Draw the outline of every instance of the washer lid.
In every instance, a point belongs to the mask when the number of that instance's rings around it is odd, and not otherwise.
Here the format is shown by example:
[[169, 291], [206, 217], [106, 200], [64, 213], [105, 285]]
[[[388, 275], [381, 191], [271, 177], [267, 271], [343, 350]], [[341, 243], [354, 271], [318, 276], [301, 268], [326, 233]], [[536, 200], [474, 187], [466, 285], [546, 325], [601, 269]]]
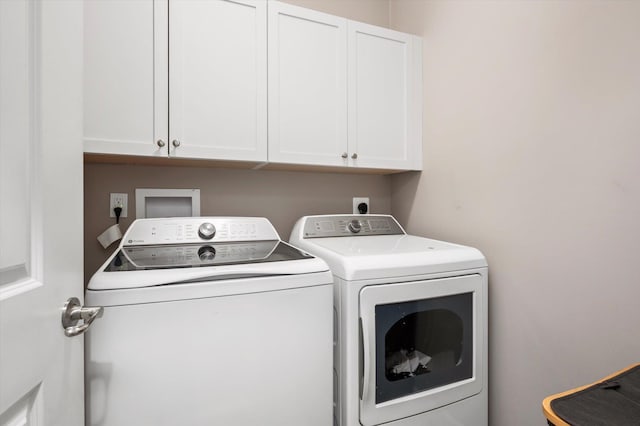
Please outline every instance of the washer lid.
[[[197, 280], [172, 284], [97, 290], [89, 288], [85, 294], [85, 304], [89, 306], [115, 306], [132, 305], [216, 297], [235, 296], [253, 293], [278, 292], [284, 290], [304, 291], [307, 287], [324, 286], [331, 287], [333, 283], [333, 278], [328, 268], [323, 272], [287, 275], [263, 275], [259, 277], [246, 277], [242, 279], [226, 279], [221, 275], [215, 280]], [[129, 279], [126, 274], [139, 276], [140, 272], [122, 272], [125, 280]], [[296, 263], [317, 262], [324, 263], [316, 258], [306, 260]], [[179, 270], [165, 270], [165, 274], [174, 275]], [[189, 272], [196, 272], [202, 269], [193, 270]], [[152, 271], [141, 272], [145, 274]]]
[[224, 243], [169, 245], [137, 246], [122, 246], [104, 270], [106, 272], [152, 270], [160, 269], [204, 267], [237, 264], [264, 263], [291, 260], [302, 260], [312, 256], [280, 241], [255, 241]]
[[285, 275], [308, 274], [330, 270], [325, 262], [299, 250], [282, 241], [256, 241], [252, 242], [196, 245], [171, 245], [122, 247], [109, 258], [101, 268], [91, 279], [88, 286], [89, 290], [129, 289], [163, 285], [173, 285], [209, 281], [216, 281]]
[[410, 235], [377, 235], [375, 236], [323, 238], [297, 240], [293, 243], [326, 261], [329, 265], [334, 275], [346, 280], [354, 280], [388, 278], [436, 273], [484, 267], [488, 266], [486, 260], [480, 251], [474, 248]]

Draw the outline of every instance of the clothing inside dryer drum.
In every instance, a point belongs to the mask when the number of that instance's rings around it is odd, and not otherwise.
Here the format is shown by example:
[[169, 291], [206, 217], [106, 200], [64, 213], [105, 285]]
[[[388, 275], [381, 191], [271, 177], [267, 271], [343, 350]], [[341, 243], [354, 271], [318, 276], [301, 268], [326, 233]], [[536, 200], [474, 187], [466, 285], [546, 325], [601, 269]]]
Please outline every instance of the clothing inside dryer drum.
[[435, 369], [443, 369], [455, 367], [461, 362], [463, 326], [460, 317], [451, 311], [439, 309], [410, 314], [399, 321], [387, 332], [385, 340], [386, 376], [389, 381], [400, 380], [418, 374], [426, 374]]
[[463, 380], [471, 377], [473, 352], [472, 292], [455, 295], [401, 303], [376, 306], [376, 403], [382, 402]]

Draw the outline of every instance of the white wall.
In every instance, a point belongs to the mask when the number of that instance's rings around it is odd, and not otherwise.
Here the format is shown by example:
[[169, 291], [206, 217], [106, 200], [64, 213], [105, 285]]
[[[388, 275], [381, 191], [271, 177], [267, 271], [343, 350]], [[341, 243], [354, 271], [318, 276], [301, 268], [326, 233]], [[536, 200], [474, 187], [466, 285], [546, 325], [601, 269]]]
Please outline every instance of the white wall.
[[540, 406], [544, 396], [581, 385], [640, 360], [640, 280], [636, 269], [640, 256], [640, 1], [446, 1], [390, 0], [390, 26], [424, 36], [424, 173], [399, 174], [392, 178], [392, 211], [411, 232], [476, 246], [487, 255], [490, 267], [490, 420], [492, 426], [545, 425]]

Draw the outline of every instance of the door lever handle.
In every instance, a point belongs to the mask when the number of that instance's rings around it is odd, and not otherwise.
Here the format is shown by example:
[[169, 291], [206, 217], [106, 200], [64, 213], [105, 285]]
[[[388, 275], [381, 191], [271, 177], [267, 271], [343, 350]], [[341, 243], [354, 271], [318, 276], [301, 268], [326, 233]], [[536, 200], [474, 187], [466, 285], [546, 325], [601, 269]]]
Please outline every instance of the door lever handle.
[[[85, 307], [81, 306], [79, 299], [74, 297], [68, 299], [63, 308], [62, 317], [62, 326], [67, 337], [72, 337], [84, 333], [96, 318], [102, 317], [104, 311], [103, 307]], [[81, 319], [84, 322], [80, 325], [78, 325]]]

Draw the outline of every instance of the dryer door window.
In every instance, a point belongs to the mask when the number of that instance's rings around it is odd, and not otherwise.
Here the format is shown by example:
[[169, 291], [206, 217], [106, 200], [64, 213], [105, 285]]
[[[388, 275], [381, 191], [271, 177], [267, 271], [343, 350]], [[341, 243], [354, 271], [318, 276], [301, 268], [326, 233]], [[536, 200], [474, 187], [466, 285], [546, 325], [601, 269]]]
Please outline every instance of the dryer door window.
[[380, 284], [363, 287], [360, 292], [361, 347], [362, 355], [359, 361], [361, 374], [361, 423], [365, 426], [377, 425], [424, 412], [473, 396], [483, 389], [483, 352], [486, 321], [486, 275], [471, 274], [462, 276], [401, 283]]
[[473, 344], [472, 293], [463, 293], [455, 295], [431, 298], [414, 301], [381, 305], [375, 306], [376, 340], [376, 404], [452, 383], [471, 378], [473, 371]]

